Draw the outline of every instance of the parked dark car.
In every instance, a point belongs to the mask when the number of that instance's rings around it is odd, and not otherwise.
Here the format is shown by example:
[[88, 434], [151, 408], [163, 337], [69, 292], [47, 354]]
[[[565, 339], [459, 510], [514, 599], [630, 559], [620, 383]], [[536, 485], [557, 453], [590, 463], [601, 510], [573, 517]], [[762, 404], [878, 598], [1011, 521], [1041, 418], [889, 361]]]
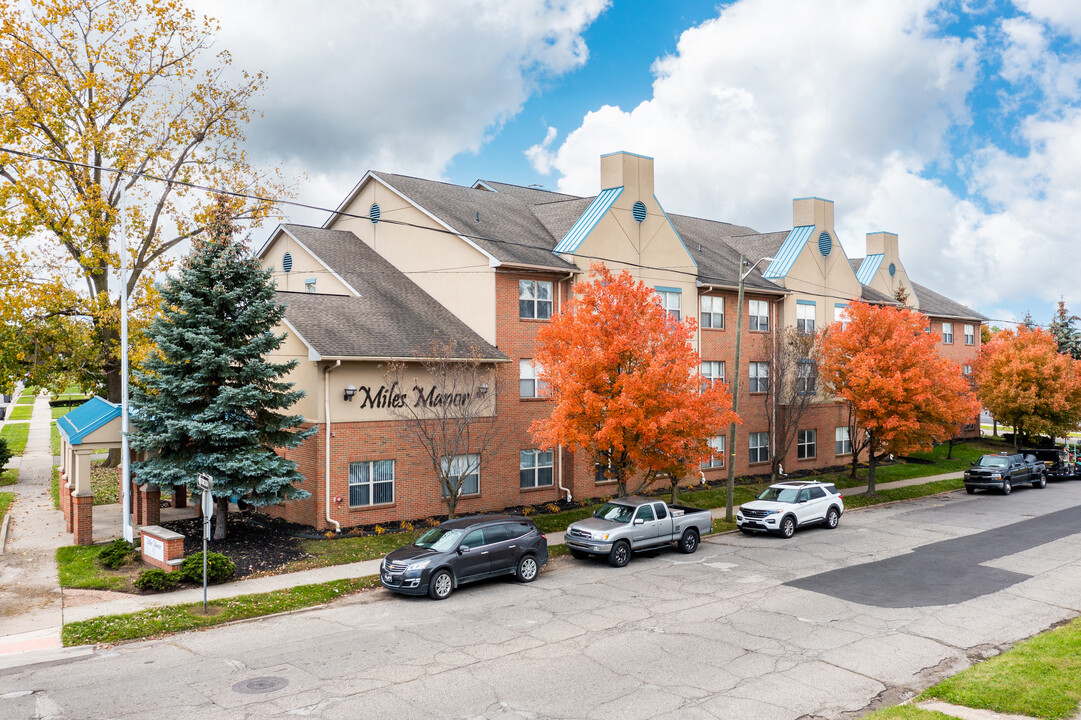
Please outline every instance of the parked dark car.
[[1027, 456], [1034, 456], [1037, 461], [1045, 464], [1047, 477], [1052, 480], [1073, 479], [1077, 478], [1077, 467], [1070, 459], [1070, 453], [1062, 448], [1034, 448], [1021, 451]]
[[533, 522], [521, 516], [491, 515], [459, 518], [445, 522], [427, 531], [412, 544], [388, 553], [382, 564], [380, 575], [382, 585], [389, 590], [410, 595], [427, 595], [436, 600], [446, 599], [460, 584], [503, 575], [513, 575], [521, 582], [532, 582], [549, 557], [546, 537]]
[[964, 472], [964, 487], [970, 495], [978, 489], [996, 489], [1007, 496], [1015, 485], [1026, 484], [1039, 488], [1046, 488], [1047, 478], [1045, 466], [1030, 455], [1001, 453], [997, 455], [984, 455]]

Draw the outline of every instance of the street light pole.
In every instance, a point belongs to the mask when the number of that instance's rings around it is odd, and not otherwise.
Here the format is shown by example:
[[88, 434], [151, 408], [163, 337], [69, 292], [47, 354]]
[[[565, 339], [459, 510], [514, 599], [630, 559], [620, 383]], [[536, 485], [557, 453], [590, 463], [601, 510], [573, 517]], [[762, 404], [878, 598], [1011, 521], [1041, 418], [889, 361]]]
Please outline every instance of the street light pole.
[[[744, 301], [745, 279], [758, 264], [764, 260], [773, 262], [774, 258], [761, 258], [745, 270], [746, 257], [741, 253], [738, 271], [738, 278], [737, 320], [735, 344], [735, 366], [731, 384], [732, 394], [732, 413], [738, 413], [739, 403], [739, 390], [742, 330], [744, 313]], [[730, 522], [734, 520], [734, 495], [735, 485], [734, 466], [735, 450], [737, 438], [737, 424], [733, 419], [729, 431], [729, 446], [726, 450], [727, 471], [726, 520]]]
[[127, 286], [128, 280], [128, 262], [126, 242], [127, 225], [126, 221], [127, 197], [123, 190], [119, 205], [120, 223], [120, 309], [121, 331], [121, 401], [122, 417], [121, 440], [122, 512], [122, 531], [124, 539], [130, 543], [134, 541], [134, 533], [131, 518], [132, 503], [131, 488], [129, 432], [130, 428], [129, 407], [128, 300]]

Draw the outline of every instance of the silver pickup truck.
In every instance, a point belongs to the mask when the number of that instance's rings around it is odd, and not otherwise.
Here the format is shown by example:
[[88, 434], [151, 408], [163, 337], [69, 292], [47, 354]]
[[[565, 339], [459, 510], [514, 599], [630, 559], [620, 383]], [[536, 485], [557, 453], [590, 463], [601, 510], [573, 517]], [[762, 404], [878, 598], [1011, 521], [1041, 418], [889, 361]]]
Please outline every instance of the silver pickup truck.
[[605, 503], [591, 518], [573, 523], [567, 528], [564, 541], [573, 556], [579, 558], [595, 555], [606, 556], [612, 567], [623, 567], [630, 561], [632, 552], [661, 546], [675, 542], [680, 553], [694, 553], [698, 547], [701, 535], [712, 533], [712, 519], [710, 511], [676, 505], [670, 506], [659, 499], [630, 496]]

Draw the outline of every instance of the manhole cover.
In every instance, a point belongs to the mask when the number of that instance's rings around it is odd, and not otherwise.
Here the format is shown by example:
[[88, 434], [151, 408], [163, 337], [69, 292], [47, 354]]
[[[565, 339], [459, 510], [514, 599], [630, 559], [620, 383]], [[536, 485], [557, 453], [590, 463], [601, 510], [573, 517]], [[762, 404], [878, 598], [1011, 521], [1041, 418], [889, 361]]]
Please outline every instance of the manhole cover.
[[288, 684], [288, 679], [280, 677], [259, 677], [239, 682], [232, 686], [233, 691], [244, 694], [258, 694], [274, 692], [283, 688]]

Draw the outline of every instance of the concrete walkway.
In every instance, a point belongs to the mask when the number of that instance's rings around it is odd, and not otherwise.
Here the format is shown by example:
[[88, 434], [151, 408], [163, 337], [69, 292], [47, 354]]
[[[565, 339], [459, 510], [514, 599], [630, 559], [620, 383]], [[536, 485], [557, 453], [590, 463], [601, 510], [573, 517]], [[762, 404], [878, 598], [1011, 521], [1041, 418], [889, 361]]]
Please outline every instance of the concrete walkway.
[[18, 465], [18, 482], [8, 488], [15, 493], [15, 500], [10, 509], [11, 519], [4, 554], [0, 556], [0, 657], [13, 652], [40, 651], [57, 651], [60, 647], [59, 630], [63, 622], [62, 596], [57, 577], [56, 548], [70, 544], [70, 538], [66, 535], [62, 513], [54, 509], [50, 490], [53, 465], [51, 450], [51, 410], [47, 396], [38, 396], [34, 402], [26, 449]]
[[[59, 619], [66, 623], [109, 615], [135, 612], [156, 607], [202, 602], [202, 588], [192, 588], [163, 594], [139, 595], [105, 591], [81, 590], [64, 590], [64, 606], [62, 614], [54, 611], [53, 618], [57, 620], [53, 635], [59, 638]], [[207, 596], [210, 601], [243, 595], [266, 592], [309, 584], [374, 575], [378, 575], [381, 559], [314, 569], [300, 572], [241, 580], [208, 588]], [[11, 633], [0, 623], [0, 669], [39, 662], [37, 648], [24, 646], [25, 637], [3, 637]], [[878, 484], [878, 489], [901, 487], [960, 477], [962, 473], [957, 472]], [[549, 545], [563, 544], [563, 532], [547, 533]], [[856, 495], [865, 491], [866, 486], [843, 489], [842, 494]], [[713, 518], [723, 518], [726, 512], [724, 507], [711, 510]], [[55, 561], [50, 566], [54, 587], [56, 583]], [[52, 511], [50, 499], [47, 512], [60, 516], [58, 512]], [[38, 625], [46, 621], [43, 615]], [[59, 530], [63, 530], [61, 517]]]

